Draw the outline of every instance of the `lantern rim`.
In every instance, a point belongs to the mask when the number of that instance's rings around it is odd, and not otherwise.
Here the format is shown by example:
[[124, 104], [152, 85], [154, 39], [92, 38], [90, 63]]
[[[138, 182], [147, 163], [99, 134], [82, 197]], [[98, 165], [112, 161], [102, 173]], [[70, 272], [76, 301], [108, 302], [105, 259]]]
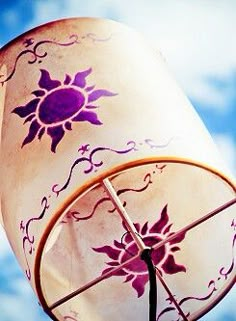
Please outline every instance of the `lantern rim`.
[[[217, 176], [229, 185], [236, 194], [236, 184], [232, 178], [222, 173], [217, 169], [202, 163], [190, 159], [177, 157], [164, 156], [162, 157], [151, 157], [128, 162], [124, 164], [112, 167], [96, 177], [89, 180], [81, 186], [76, 189], [61, 205], [58, 211], [56, 211], [50, 221], [49, 221], [41, 238], [36, 252], [34, 269], [35, 287], [38, 298], [43, 309], [54, 321], [58, 321], [47, 303], [42, 289], [40, 272], [43, 254], [47, 241], [53, 228], [57, 223], [60, 218], [66, 211], [70, 207], [77, 201], [79, 197], [89, 189], [98, 184], [104, 179], [124, 171], [137, 167], [154, 163], [163, 163], [182, 164], [196, 167], [207, 171]], [[234, 273], [227, 285], [213, 300], [211, 303], [194, 314], [196, 319], [199, 319], [219, 303], [231, 289], [235, 283], [236, 273]]]

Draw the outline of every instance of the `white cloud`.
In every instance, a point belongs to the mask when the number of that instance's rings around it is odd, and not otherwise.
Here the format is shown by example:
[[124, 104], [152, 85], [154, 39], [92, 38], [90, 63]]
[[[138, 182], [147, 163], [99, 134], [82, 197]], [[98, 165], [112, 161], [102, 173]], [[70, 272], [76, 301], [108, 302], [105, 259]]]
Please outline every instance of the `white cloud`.
[[224, 96], [216, 88], [212, 87], [205, 81], [205, 77], [209, 75], [217, 75], [221, 77], [226, 77], [236, 65], [236, 42], [233, 41], [233, 35], [236, 28], [236, 4], [234, 0], [200, 0], [196, 1], [184, 0], [175, 1], [171, 0], [160, 1], [150, 0], [132, 0], [128, 1], [124, 0], [88, 0], [85, 2], [76, 0], [56, 1], [39, 1], [35, 2], [35, 17], [30, 27], [34, 26], [53, 19], [71, 16], [94, 16], [114, 18], [131, 26], [142, 33], [151, 42], [154, 47], [159, 48], [165, 57], [170, 68], [180, 84], [184, 89], [188, 95], [201, 101], [211, 104], [211, 108], [222, 110], [227, 107]]
[[171, 70], [188, 95], [201, 101], [211, 104], [213, 108], [219, 109], [226, 108], [225, 96], [219, 92], [216, 88], [209, 86], [206, 80], [207, 75], [212, 75], [220, 77], [227, 77], [236, 65], [236, 43], [232, 41], [232, 35], [236, 27], [236, 4], [234, 1], [208, 0], [188, 1], [190, 0], [175, 1], [167, 0], [162, 2], [157, 1], [149, 6], [144, 6], [142, 1], [138, 1], [139, 7], [136, 6], [135, 13], [131, 15], [132, 10], [131, 1], [128, 9], [123, 7], [122, 15], [126, 18], [124, 20], [131, 24], [145, 34], [150, 41], [156, 46], [160, 48]]

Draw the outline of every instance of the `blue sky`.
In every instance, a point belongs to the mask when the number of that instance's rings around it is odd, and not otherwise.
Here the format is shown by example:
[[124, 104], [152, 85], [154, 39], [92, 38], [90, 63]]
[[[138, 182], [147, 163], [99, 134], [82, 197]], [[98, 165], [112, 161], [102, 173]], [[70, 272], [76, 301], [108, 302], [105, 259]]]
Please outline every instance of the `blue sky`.
[[[56, 19], [73, 16], [96, 16], [113, 19], [125, 23], [139, 31], [151, 42], [154, 47], [159, 48], [165, 57], [170, 70], [189, 98], [199, 113], [213, 137], [232, 172], [236, 173], [236, 45], [235, 41], [236, 23], [236, 0], [128, 0], [83, 0], [0, 0], [0, 46], [27, 30], [40, 24]], [[41, 310], [12, 253], [2, 230], [0, 228], [0, 321], [45, 321], [50, 319]], [[231, 321], [236, 320], [236, 288], [211, 312], [202, 319], [205, 321]]]

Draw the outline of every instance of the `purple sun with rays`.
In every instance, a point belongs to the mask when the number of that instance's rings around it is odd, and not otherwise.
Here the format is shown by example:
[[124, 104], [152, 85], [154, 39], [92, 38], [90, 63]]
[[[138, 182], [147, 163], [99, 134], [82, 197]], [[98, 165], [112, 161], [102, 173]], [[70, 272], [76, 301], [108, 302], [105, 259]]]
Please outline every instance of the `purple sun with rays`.
[[[102, 275], [110, 271], [115, 267], [117, 267], [139, 253], [139, 250], [130, 233], [126, 232], [120, 243], [116, 239], [113, 246], [108, 246], [108, 245], [97, 248], [93, 248], [94, 251], [106, 254], [112, 261], [106, 263], [109, 267], [103, 270]], [[185, 234], [183, 233], [176, 236], [173, 240], [157, 249], [154, 249], [151, 254], [153, 263], [161, 274], [165, 273], [168, 274], [175, 274], [179, 272], [186, 272], [185, 266], [176, 263], [173, 253], [181, 249], [176, 244], [181, 242], [185, 238]], [[149, 247], [153, 247], [165, 238], [175, 233], [171, 232], [170, 231], [172, 224], [169, 224], [169, 218], [166, 205], [161, 212], [159, 219], [149, 228], [147, 222], [141, 227], [139, 223], [134, 224], [145, 245]], [[149, 279], [149, 277], [146, 265], [140, 258], [136, 258], [122, 268], [113, 273], [112, 275], [121, 276], [126, 276], [125, 282], [132, 282], [132, 287], [136, 290], [138, 297], [142, 296], [145, 290], [145, 286]], [[123, 225], [126, 230], [127, 230], [124, 224]]]
[[31, 93], [35, 96], [30, 102], [23, 106], [16, 107], [12, 112], [25, 119], [24, 123], [30, 122], [29, 131], [22, 144], [22, 147], [27, 144], [31, 143], [36, 138], [41, 139], [46, 132], [51, 138], [51, 151], [56, 152], [57, 146], [62, 139], [66, 130], [72, 130], [72, 122], [79, 122], [86, 121], [94, 125], [101, 125], [102, 123], [95, 111], [99, 106], [95, 102], [102, 97], [113, 96], [118, 95], [105, 89], [95, 89], [95, 86], [87, 85], [86, 77], [90, 75], [92, 71], [92, 67], [84, 71], [78, 71], [73, 79], [68, 75], [66, 75], [63, 83], [58, 80], [53, 80], [47, 70], [43, 69], [40, 70], [41, 74], [38, 84], [39, 88]]

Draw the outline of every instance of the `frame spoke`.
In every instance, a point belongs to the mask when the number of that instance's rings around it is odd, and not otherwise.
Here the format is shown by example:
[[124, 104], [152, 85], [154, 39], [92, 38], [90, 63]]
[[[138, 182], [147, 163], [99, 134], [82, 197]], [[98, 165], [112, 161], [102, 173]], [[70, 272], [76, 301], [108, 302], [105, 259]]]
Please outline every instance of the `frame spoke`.
[[178, 311], [180, 316], [182, 316], [183, 320], [185, 321], [189, 321], [189, 320], [185, 315], [183, 311], [175, 299], [174, 296], [170, 290], [168, 286], [157, 269], [156, 267], [156, 275], [162, 285], [168, 294], [171, 299], [171, 300], [175, 306]]
[[134, 260], [136, 259], [141, 255], [137, 254], [138, 255], [134, 256], [128, 260], [118, 266], [106, 273], [105, 273], [102, 275], [89, 282], [85, 285], [76, 290], [57, 301], [48, 308], [51, 310], [52, 310], [68, 301], [81, 293], [85, 291], [93, 286], [110, 277], [116, 272], [123, 268], [128, 264], [129, 264]]
[[216, 215], [220, 213], [224, 210], [236, 204], [236, 198], [233, 199], [220, 206], [219, 207], [200, 218], [189, 224], [173, 234], [162, 241], [161, 241], [152, 247], [153, 250], [157, 249], [161, 247], [167, 243], [171, 241], [180, 235], [185, 233], [196, 227], [201, 224], [210, 219]]
[[133, 223], [125, 209], [121, 201], [113, 187], [108, 178], [107, 178], [102, 181], [103, 185], [113, 204], [116, 208], [121, 217], [125, 224], [128, 230], [132, 236], [138, 247], [140, 251], [140, 252], [148, 248], [144, 243], [142, 239], [139, 235]]

